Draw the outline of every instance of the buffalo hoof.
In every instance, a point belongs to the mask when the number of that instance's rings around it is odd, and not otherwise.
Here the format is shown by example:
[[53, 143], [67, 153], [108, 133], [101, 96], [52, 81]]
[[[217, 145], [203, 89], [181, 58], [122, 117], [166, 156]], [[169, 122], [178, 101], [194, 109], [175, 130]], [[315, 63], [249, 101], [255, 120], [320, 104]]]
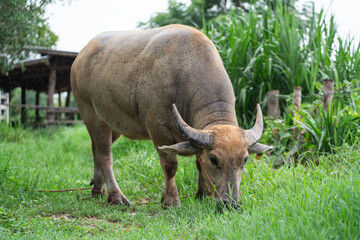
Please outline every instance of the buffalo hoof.
[[112, 199], [109, 195], [108, 199], [108, 203], [115, 205], [119, 205], [130, 206], [131, 204], [131, 203], [125, 196], [120, 198], [114, 199]]
[[105, 189], [98, 191], [100, 190], [96, 190], [94, 187], [92, 190], [92, 195], [95, 196], [102, 196], [106, 193], [106, 189], [104, 188]]
[[93, 178], [90, 183], [90, 186], [94, 186], [92, 190], [92, 195], [95, 196], [102, 196], [106, 193], [106, 189], [104, 188], [102, 184], [97, 184]]
[[181, 207], [181, 204], [179, 199], [178, 197], [176, 198], [169, 198], [165, 199], [163, 198], [161, 199], [162, 207], [163, 209], [167, 209], [169, 207]]
[[196, 193], [195, 198], [199, 200], [203, 200], [205, 197], [205, 195], [203, 194], [197, 194]]
[[201, 200], [205, 199], [207, 197], [211, 197], [211, 192], [210, 194], [206, 192], [198, 191], [195, 196], [196, 199]]

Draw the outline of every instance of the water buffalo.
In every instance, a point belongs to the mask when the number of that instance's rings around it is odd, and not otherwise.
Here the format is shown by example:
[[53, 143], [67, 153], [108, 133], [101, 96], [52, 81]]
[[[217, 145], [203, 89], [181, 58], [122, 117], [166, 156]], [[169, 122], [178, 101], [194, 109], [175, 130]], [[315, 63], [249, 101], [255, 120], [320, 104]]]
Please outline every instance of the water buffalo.
[[177, 170], [177, 155], [195, 155], [199, 173], [197, 197], [210, 194], [215, 191], [210, 182], [210, 178], [220, 196], [222, 203], [235, 205], [239, 203], [239, 188], [242, 172], [249, 154], [266, 150], [271, 147], [257, 143], [261, 137], [263, 129], [263, 121], [260, 106], [257, 107], [256, 123], [252, 129], [244, 130], [238, 127], [235, 110], [235, 99], [232, 86], [216, 48], [204, 34], [193, 28], [181, 25], [172, 25], [154, 29], [103, 33], [92, 39], [78, 55], [72, 66], [71, 73], [71, 86], [82, 118], [91, 137], [94, 162], [93, 188], [92, 194], [102, 194], [106, 183], [108, 190], [108, 201], [115, 204], [131, 204], [120, 189], [113, 173], [112, 143], [122, 135], [132, 139], [151, 139], [156, 147], [164, 174], [164, 188], [161, 200], [164, 206], [181, 206], [174, 177]]

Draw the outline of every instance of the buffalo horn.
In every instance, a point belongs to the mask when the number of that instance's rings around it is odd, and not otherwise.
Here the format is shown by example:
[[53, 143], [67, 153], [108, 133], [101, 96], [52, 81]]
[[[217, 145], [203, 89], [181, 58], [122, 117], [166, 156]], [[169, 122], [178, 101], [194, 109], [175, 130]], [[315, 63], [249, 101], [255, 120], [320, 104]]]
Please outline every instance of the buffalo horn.
[[245, 130], [245, 137], [248, 144], [250, 146], [254, 144], [259, 141], [262, 135], [263, 129], [263, 119], [261, 109], [259, 104], [257, 104], [257, 110], [256, 121], [253, 127], [254, 128], [248, 129], [250, 130]]
[[199, 147], [205, 146], [209, 146], [212, 142], [212, 134], [205, 130], [199, 130], [191, 127], [184, 121], [179, 113], [175, 104], [172, 105], [173, 109], [173, 113], [175, 117], [175, 120], [177, 128], [181, 135], [187, 139], [189, 141], [196, 146], [201, 146]]

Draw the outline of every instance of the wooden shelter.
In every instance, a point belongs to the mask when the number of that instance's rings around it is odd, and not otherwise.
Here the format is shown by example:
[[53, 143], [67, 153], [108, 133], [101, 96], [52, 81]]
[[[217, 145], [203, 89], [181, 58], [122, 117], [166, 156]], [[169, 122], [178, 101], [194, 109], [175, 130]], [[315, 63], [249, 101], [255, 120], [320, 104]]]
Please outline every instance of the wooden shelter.
[[[14, 88], [19, 87], [21, 88], [21, 111], [22, 121], [26, 121], [26, 108], [35, 108], [36, 114], [36, 121], [40, 120], [39, 109], [46, 109], [47, 124], [59, 123], [56, 118], [56, 113], [62, 112], [73, 113], [77, 112], [77, 108], [69, 108], [71, 87], [70, 86], [70, 72], [71, 66], [78, 53], [74, 52], [58, 51], [41, 48], [37, 48], [36, 51], [41, 56], [38, 58], [23, 61], [20, 65], [16, 66], [8, 75], [0, 75], [0, 87], [6, 92], [11, 92]], [[66, 100], [65, 107], [60, 107], [54, 108], [53, 99], [55, 93], [59, 93], [59, 105], [61, 104], [60, 95], [63, 91], [68, 93]], [[26, 104], [26, 90], [34, 90], [36, 94], [35, 106]], [[39, 97], [41, 92], [47, 93], [47, 106], [39, 106]], [[67, 123], [71, 123], [70, 119]]]

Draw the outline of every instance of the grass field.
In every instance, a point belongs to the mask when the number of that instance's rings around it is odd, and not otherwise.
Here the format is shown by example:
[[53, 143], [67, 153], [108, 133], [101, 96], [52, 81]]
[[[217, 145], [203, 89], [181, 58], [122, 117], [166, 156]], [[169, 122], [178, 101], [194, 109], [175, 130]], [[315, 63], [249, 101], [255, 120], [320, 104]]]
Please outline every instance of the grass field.
[[[325, 156], [315, 156], [307, 165], [285, 166], [275, 171], [267, 164], [265, 159], [257, 160], [253, 155], [246, 166], [240, 188], [244, 199], [242, 209], [238, 211], [225, 210], [222, 214], [216, 210], [216, 203], [212, 199], [198, 200], [192, 196], [181, 200], [182, 207], [163, 210], [160, 204], [151, 204], [137, 205], [136, 202], [154, 202], [160, 200], [163, 186], [163, 175], [155, 149], [150, 141], [130, 141], [122, 137], [114, 144], [114, 171], [120, 187], [124, 193], [134, 204], [130, 207], [108, 205], [105, 197], [82, 199], [90, 195], [90, 190], [73, 192], [57, 193], [38, 192], [39, 189], [63, 189], [87, 187], [92, 177], [93, 168], [90, 141], [85, 127], [81, 125], [75, 127], [35, 130], [12, 129], [0, 124], [0, 239], [88, 239], [92, 238], [129, 239], [303, 239], [360, 239], [360, 154], [359, 145], [340, 149], [336, 154]], [[180, 197], [197, 192], [197, 172], [194, 158], [179, 158], [179, 167], [176, 177]]]

